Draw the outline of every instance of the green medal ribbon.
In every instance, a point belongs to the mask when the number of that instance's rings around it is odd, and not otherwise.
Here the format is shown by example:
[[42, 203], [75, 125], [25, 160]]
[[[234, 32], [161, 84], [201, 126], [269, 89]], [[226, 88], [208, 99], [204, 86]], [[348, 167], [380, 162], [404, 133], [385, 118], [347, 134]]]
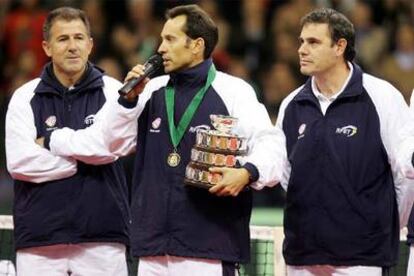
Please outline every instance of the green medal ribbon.
[[174, 119], [174, 104], [175, 106], [174, 97], [174, 88], [170, 86], [167, 86], [166, 89], [165, 97], [167, 113], [170, 135], [173, 146], [175, 150], [182, 139], [185, 132], [188, 126], [200, 104], [207, 90], [213, 81], [216, 74], [216, 70], [214, 64], [212, 64], [209, 69], [207, 79], [205, 84], [196, 94], [185, 111], [181, 118], [177, 127], [175, 126]]

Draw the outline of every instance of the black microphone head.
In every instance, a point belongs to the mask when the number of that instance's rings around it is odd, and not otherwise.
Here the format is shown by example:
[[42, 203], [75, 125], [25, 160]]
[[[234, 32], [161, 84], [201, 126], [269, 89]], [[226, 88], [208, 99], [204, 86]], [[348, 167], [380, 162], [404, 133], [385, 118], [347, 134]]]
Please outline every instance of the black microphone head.
[[153, 69], [158, 69], [160, 65], [161, 66], [163, 62], [162, 56], [160, 54], [156, 54], [152, 56], [147, 60], [146, 65], [152, 64], [151, 65], [155, 68]]
[[148, 71], [149, 75], [147, 75], [151, 78], [157, 75], [163, 74], [164, 72], [163, 63], [163, 59], [161, 55], [160, 54], [156, 54], [152, 56], [151, 56], [144, 65], [145, 67], [144, 71]]

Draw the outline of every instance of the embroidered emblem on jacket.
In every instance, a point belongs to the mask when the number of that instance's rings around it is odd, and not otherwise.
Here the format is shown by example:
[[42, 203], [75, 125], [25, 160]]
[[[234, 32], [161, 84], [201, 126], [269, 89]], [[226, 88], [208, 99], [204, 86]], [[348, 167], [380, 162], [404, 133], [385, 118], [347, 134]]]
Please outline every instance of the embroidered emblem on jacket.
[[299, 135], [297, 139], [300, 139], [304, 137], [304, 133], [306, 129], [306, 124], [302, 123], [299, 127], [298, 132]]
[[89, 126], [90, 125], [92, 125], [95, 121], [95, 114], [90, 114], [92, 115], [88, 115], [86, 118], [85, 116], [84, 123]]
[[151, 126], [150, 132], [157, 133], [158, 133], [161, 131], [157, 128], [159, 128], [161, 124], [161, 119], [162, 118], [158, 117], [152, 121]]
[[352, 125], [348, 125], [348, 126], [341, 127], [336, 129], [336, 134], [341, 134], [346, 136], [347, 137], [351, 137], [358, 133], [357, 132], [358, 128]]
[[158, 129], [160, 126], [161, 122], [161, 118], [159, 117], [155, 119], [152, 123], [152, 128], [154, 129]]
[[45, 123], [47, 127], [51, 128], [55, 127], [57, 120], [56, 116], [52, 115], [48, 117], [45, 121]]
[[195, 133], [199, 130], [210, 130], [210, 126], [206, 125], [198, 125], [200, 126], [191, 127], [189, 128], [189, 132], [191, 133]]

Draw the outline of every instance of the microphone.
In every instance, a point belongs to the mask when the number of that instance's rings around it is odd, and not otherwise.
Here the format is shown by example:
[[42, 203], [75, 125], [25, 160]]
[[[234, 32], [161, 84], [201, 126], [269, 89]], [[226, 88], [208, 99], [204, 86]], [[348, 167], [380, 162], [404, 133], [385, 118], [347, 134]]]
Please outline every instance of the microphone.
[[118, 92], [121, 96], [125, 96], [126, 95], [136, 86], [147, 77], [155, 72], [162, 67], [163, 60], [161, 56], [162, 55], [156, 54], [152, 56], [144, 63], [144, 71], [143, 75], [140, 76], [129, 80], [123, 85], [123, 87], [118, 90]]

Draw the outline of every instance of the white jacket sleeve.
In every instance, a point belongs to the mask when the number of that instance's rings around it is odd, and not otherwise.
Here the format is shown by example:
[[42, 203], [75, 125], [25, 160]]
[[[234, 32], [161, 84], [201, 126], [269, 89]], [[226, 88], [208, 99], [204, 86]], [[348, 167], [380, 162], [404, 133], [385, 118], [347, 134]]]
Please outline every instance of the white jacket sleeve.
[[288, 159], [287, 153], [286, 142], [286, 137], [283, 130], [283, 122], [286, 109], [288, 105], [292, 100], [301, 90], [304, 86], [301, 86], [289, 94], [282, 102], [280, 106], [278, 114], [276, 124], [275, 122], [274, 130], [276, 133], [278, 149], [278, 153], [277, 157], [273, 161], [275, 166], [274, 170], [278, 170], [277, 176], [277, 180], [281, 185], [284, 190], [287, 191], [291, 172], [291, 165]]
[[414, 179], [414, 168], [412, 164], [412, 159], [414, 151], [414, 89], [410, 101], [410, 105], [409, 112], [403, 126], [399, 132], [402, 138], [402, 142], [400, 148], [400, 150], [398, 155], [401, 166], [401, 175], [410, 179]]
[[246, 83], [241, 88], [246, 91], [239, 91], [240, 95], [234, 103], [233, 110], [233, 115], [239, 119], [239, 123], [237, 129], [239, 134], [248, 138], [249, 155], [241, 159], [242, 164], [248, 162], [254, 164], [257, 168], [259, 172], [259, 179], [250, 185], [254, 189], [261, 189], [266, 186], [271, 187], [281, 182], [283, 180], [286, 163], [285, 155], [286, 157], [285, 139], [283, 133], [273, 126], [266, 109], [262, 104], [258, 102], [255, 92], [251, 86]]
[[293, 92], [284, 100], [280, 106], [278, 114], [277, 120], [274, 126], [278, 134], [279, 140], [281, 140], [279, 143], [283, 144], [283, 151], [280, 155], [278, 160], [281, 173], [280, 179], [280, 183], [284, 190], [287, 191], [291, 172], [291, 165], [288, 159], [287, 153], [286, 142], [286, 138], [283, 129], [283, 123], [284, 115], [286, 107], [300, 89], [300, 88]]
[[34, 89], [32, 81], [16, 91], [13, 96], [9, 104], [6, 119], [6, 136], [5, 140], [6, 148], [7, 168], [9, 172], [14, 179], [36, 183], [39, 183], [66, 178], [75, 174], [77, 170], [77, 163], [75, 159], [55, 156], [50, 152], [35, 143], [37, 136], [37, 131], [34, 122], [34, 116], [30, 103], [33, 93], [30, 91]]
[[399, 132], [401, 136], [402, 141], [399, 149], [397, 155], [398, 161], [399, 167], [400, 165], [398, 176], [402, 179], [399, 181], [403, 184], [399, 190], [399, 201], [400, 221], [401, 227], [405, 226], [408, 222], [408, 221], [413, 204], [414, 200], [414, 168], [412, 164], [412, 160], [414, 152], [414, 92], [411, 96], [410, 105], [410, 110], [404, 123], [402, 127]]
[[[389, 163], [392, 170], [394, 181], [394, 188], [396, 193], [400, 218], [400, 228], [404, 227], [407, 223], [414, 200], [414, 171], [411, 164], [411, 159], [414, 149], [414, 121], [410, 114], [408, 107], [399, 91], [390, 84], [384, 81], [370, 81], [370, 77], [364, 76], [366, 80], [364, 84], [373, 101], [377, 109], [381, 124], [381, 137], [388, 156]], [[378, 93], [379, 89], [386, 93]]]
[[121, 83], [108, 77], [104, 77], [105, 86], [104, 89], [106, 101], [102, 108], [96, 114], [94, 123], [85, 129], [75, 130], [68, 128], [64, 128], [53, 131], [50, 137], [50, 151], [54, 154], [60, 156], [72, 157], [85, 163], [96, 165], [105, 164], [113, 162], [121, 156], [127, 155], [134, 150], [136, 144], [137, 128], [136, 120], [139, 108], [126, 108], [118, 103], [118, 95], [117, 91], [121, 87]]
[[117, 91], [121, 87], [121, 83], [109, 77], [104, 77], [105, 85], [104, 90], [106, 98], [106, 102], [96, 115], [94, 124], [85, 129], [75, 130], [67, 128], [58, 129], [51, 134], [49, 147], [52, 153], [61, 156], [73, 157], [86, 163], [96, 165], [110, 163], [118, 159], [119, 157], [127, 155], [135, 150], [137, 136], [138, 118], [144, 108], [146, 103], [151, 96], [152, 91], [166, 82], [167, 78], [158, 78], [158, 81], [150, 81], [146, 86], [139, 98], [136, 106], [129, 108], [125, 107], [118, 102], [119, 96]]

